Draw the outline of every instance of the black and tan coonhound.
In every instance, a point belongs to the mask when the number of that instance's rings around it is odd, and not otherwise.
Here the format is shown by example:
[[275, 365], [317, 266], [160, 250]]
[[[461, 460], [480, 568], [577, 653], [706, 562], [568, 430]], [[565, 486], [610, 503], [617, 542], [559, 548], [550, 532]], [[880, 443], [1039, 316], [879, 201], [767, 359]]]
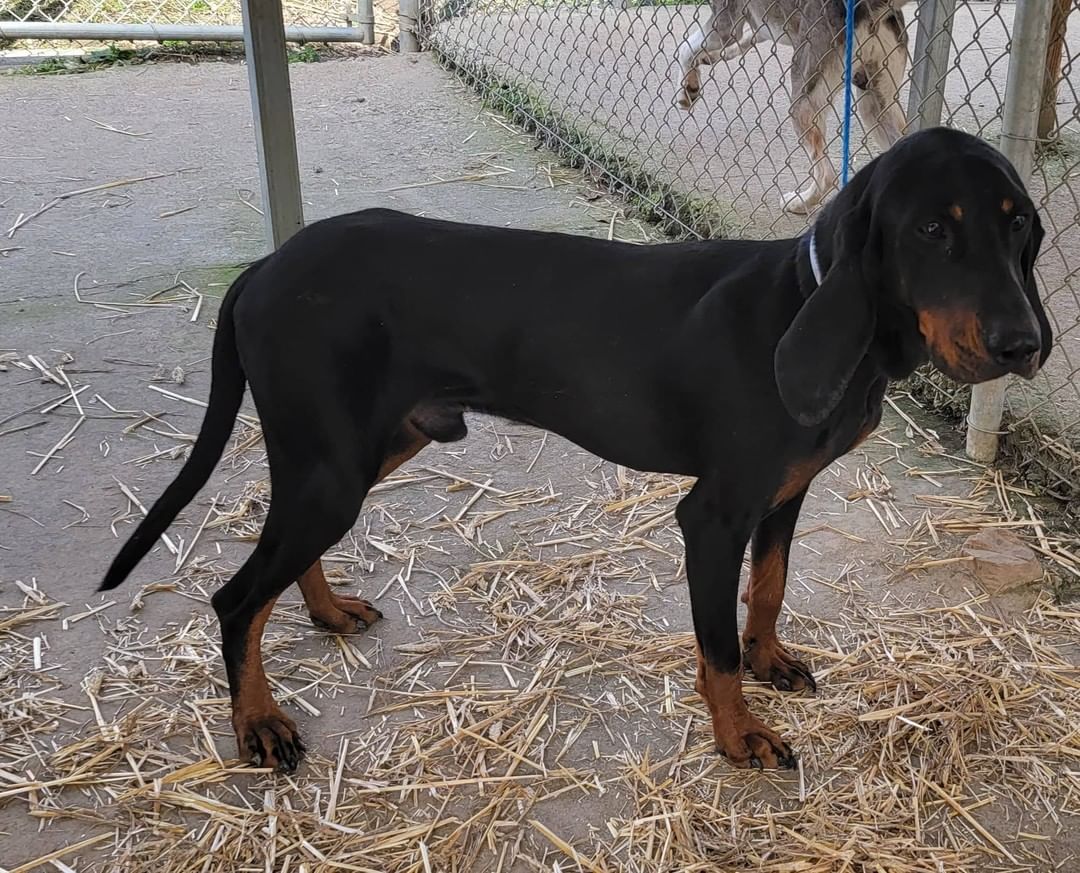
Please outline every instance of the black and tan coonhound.
[[[321, 556], [353, 527], [370, 487], [429, 443], [458, 441], [466, 435], [465, 411], [479, 411], [545, 428], [612, 462], [643, 470], [698, 477], [678, 507], [698, 650], [696, 688], [708, 706], [717, 748], [736, 766], [785, 767], [795, 760], [789, 745], [748, 711], [741, 689], [743, 669], [783, 690], [814, 689], [811, 671], [780, 644], [774, 629], [784, 593], [790, 542], [806, 489], [816, 474], [871, 433], [879, 422], [886, 385], [928, 360], [957, 381], [975, 383], [1012, 373], [1031, 378], [1051, 351], [1052, 336], [1032, 271], [1043, 234], [1035, 207], [1010, 163], [985, 142], [960, 132], [937, 129], [909, 135], [857, 173], [801, 238], [769, 241], [710, 241], [638, 246], [575, 236], [451, 223], [373, 209], [316, 222], [240, 275], [225, 296], [215, 337], [209, 406], [191, 456], [108, 569], [102, 589], [119, 585], [209, 478], [230, 437], [247, 383], [262, 420], [272, 482], [272, 501], [260, 542], [235, 576], [214, 595], [240, 753], [265, 766], [293, 771], [304, 752], [295, 724], [272, 699], [259, 652], [262, 632], [276, 598], [297, 579], [313, 620], [337, 632], [351, 632], [382, 617], [369, 603], [332, 594], [321, 571]], [[741, 561], [752, 540], [747, 623], [739, 645], [737, 602]]]

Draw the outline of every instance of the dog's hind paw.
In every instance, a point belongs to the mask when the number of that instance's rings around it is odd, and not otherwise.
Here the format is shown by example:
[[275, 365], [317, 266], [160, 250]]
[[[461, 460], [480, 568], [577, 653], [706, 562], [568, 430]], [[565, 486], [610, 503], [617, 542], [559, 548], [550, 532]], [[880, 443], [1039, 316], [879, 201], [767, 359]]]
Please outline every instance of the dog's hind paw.
[[311, 614], [312, 622], [318, 627], [340, 634], [350, 634], [360, 632], [383, 617], [382, 613], [367, 600], [331, 594], [331, 608], [323, 612]]
[[283, 773], [295, 772], [306, 751], [293, 721], [279, 710], [264, 715], [243, 717], [234, 721], [240, 754], [256, 767], [267, 767]]

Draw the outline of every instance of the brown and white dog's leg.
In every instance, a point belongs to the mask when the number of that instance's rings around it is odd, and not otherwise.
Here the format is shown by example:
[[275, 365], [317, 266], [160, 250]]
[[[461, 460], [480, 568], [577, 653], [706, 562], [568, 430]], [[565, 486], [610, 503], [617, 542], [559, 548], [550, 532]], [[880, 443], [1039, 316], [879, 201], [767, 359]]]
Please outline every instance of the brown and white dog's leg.
[[836, 184], [837, 176], [827, 152], [823, 125], [822, 110], [826, 107], [830, 91], [822, 75], [812, 75], [806, 82], [793, 87], [793, 93], [797, 95], [791, 107], [790, 116], [799, 140], [810, 160], [811, 168], [811, 182], [806, 188], [783, 195], [782, 204], [785, 211], [800, 214], [807, 214], [826, 197]]
[[758, 32], [748, 22], [744, 27], [742, 34], [735, 43], [729, 45], [722, 51], [722, 59], [726, 61], [731, 61], [736, 59], [743, 55], [758, 42]]
[[701, 76], [698, 68], [703, 59], [706, 36], [700, 27], [695, 26], [688, 35], [686, 41], [679, 47], [678, 60], [681, 73], [681, 83], [676, 96], [675, 103], [678, 107], [689, 110], [700, 95], [701, 83]]
[[678, 52], [678, 61], [680, 73], [680, 83], [675, 102], [678, 107], [689, 110], [700, 95], [701, 85], [700, 65], [713, 63], [713, 58], [723, 53], [729, 48], [738, 44], [736, 34], [742, 29], [743, 21], [741, 16], [736, 17], [726, 2], [713, 5], [713, 12], [704, 27], [693, 25]]
[[860, 54], [867, 79], [867, 88], [857, 104], [857, 110], [864, 127], [873, 137], [883, 151], [888, 149], [903, 135], [906, 125], [906, 115], [900, 103], [899, 89], [904, 77], [908, 60], [907, 37], [901, 14], [890, 11], [884, 18], [872, 26], [867, 25], [859, 28]]
[[750, 579], [745, 599], [748, 606], [748, 614], [743, 637], [743, 664], [752, 671], [757, 679], [770, 683], [779, 690], [787, 691], [817, 688], [808, 667], [785, 650], [776, 636], [776, 624], [782, 605], [785, 590], [791, 540], [805, 494], [805, 489], [760, 522], [753, 536]]

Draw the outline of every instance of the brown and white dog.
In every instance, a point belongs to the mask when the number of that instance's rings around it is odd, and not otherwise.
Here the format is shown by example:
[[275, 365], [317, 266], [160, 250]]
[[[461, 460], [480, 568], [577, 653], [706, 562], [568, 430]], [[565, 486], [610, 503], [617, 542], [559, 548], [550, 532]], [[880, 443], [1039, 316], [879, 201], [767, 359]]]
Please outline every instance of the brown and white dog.
[[[836, 172], [827, 153], [822, 113], [843, 84], [846, 0], [711, 0], [712, 13], [704, 28], [694, 24], [678, 54], [681, 77], [676, 104], [688, 111], [701, 93], [700, 65], [736, 59], [757, 43], [771, 41], [793, 47], [790, 115], [799, 139], [811, 160], [811, 182], [805, 189], [784, 194], [783, 205], [788, 212], [807, 213], [821, 201], [836, 184]], [[897, 98], [908, 60], [908, 41], [902, 8], [909, 0], [857, 0], [855, 58], [853, 84], [863, 92], [857, 99], [857, 111], [866, 129], [874, 136], [882, 149], [887, 149], [901, 137], [907, 120]]]

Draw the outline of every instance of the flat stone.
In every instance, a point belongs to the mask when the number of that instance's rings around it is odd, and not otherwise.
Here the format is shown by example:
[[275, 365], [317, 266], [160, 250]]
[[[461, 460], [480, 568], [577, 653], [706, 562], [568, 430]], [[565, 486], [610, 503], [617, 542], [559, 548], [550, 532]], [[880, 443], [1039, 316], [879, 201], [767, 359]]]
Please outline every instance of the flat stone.
[[974, 571], [987, 593], [996, 594], [1014, 590], [1040, 580], [1044, 571], [1034, 551], [1012, 532], [998, 528], [988, 528], [973, 535], [966, 540], [961, 553], [972, 558]]

